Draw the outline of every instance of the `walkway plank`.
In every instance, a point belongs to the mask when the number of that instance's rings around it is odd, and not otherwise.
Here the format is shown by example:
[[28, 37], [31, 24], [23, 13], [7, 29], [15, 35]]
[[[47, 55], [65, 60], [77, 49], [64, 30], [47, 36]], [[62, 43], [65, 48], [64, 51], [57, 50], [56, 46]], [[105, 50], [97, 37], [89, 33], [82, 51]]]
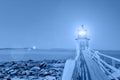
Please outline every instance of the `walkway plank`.
[[106, 74], [105, 76], [105, 74], [100, 68], [98, 64], [87, 54], [89, 52], [84, 52], [83, 55], [86, 63], [89, 71], [90, 73], [91, 79], [94, 80], [110, 80]]

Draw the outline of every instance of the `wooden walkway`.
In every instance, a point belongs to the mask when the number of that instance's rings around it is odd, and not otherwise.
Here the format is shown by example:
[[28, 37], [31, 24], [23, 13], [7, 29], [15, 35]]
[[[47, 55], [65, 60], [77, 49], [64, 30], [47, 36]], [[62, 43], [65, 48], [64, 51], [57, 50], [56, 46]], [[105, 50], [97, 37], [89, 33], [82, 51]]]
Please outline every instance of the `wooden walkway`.
[[99, 66], [98, 63], [95, 62], [90, 56], [89, 54], [88, 56], [88, 52], [83, 52], [83, 56], [85, 60], [85, 62], [89, 71], [89, 72], [91, 79], [92, 80], [110, 80], [108, 77], [102, 70]]
[[104, 73], [97, 62], [92, 59], [92, 58], [87, 51], [82, 51], [84, 52], [80, 52], [80, 54], [77, 60], [67, 60], [66, 65], [65, 63], [65, 68], [64, 68], [62, 80], [110, 80], [108, 76]]

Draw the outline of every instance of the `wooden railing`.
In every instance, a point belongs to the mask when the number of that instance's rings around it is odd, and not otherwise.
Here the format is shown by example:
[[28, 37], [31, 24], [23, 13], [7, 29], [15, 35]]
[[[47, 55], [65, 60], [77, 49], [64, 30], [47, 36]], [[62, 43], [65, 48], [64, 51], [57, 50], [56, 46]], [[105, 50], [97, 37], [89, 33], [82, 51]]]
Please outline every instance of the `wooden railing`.
[[[100, 58], [98, 54], [94, 51], [88, 50], [83, 50], [85, 51], [81, 51], [80, 50], [79, 55], [76, 56], [75, 60], [71, 60], [74, 62], [74, 66], [67, 66], [72, 63], [69, 61], [66, 62], [66, 64], [63, 74], [62, 80], [110, 80], [110, 78], [105, 74], [107, 73], [105, 73], [107, 69], [104, 67], [105, 63], [104, 65]], [[69, 70], [71, 70], [72, 73], [71, 74]], [[115, 80], [115, 77], [114, 78]]]
[[120, 60], [116, 58], [103, 54], [98, 51], [92, 50], [87, 50], [89, 49], [82, 51], [81, 50], [74, 60], [67, 60], [66, 63], [64, 71], [62, 80], [120, 80]]
[[[110, 79], [115, 80], [120, 80], [120, 60], [116, 58], [103, 54], [98, 51], [92, 51], [94, 56], [93, 57], [93, 58], [100, 66], [106, 74], [107, 74]], [[99, 57], [96, 57], [97, 56]]]

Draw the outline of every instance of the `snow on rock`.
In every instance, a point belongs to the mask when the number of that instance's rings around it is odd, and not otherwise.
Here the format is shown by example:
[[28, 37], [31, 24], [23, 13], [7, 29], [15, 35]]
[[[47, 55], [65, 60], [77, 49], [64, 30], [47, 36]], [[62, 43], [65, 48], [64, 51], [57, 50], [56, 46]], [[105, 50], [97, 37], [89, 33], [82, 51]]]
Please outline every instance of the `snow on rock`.
[[33, 67], [29, 70], [33, 71], [37, 71], [40, 70], [40, 67], [35, 67], [37, 66]]
[[15, 61], [0, 63], [0, 80], [61, 80], [64, 67], [64, 65], [65, 61], [63, 60], [64, 61], [60, 60], [62, 61], [56, 60], [51, 60], [37, 61], [29, 60], [27, 61]]

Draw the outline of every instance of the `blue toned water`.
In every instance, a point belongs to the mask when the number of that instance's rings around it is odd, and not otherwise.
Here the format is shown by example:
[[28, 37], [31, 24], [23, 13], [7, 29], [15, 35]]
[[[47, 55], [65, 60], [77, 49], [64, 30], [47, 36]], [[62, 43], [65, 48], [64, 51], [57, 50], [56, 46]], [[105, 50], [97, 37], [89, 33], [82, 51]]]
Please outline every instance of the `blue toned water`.
[[[32, 49], [0, 49], [0, 61], [12, 61], [27, 60], [31, 60], [29, 59], [33, 60], [37, 60], [52, 59], [67, 59], [72, 58], [72, 60], [75, 56], [75, 52], [76, 54], [75, 50], [58, 49], [43, 50], [39, 49], [34, 50]], [[98, 50], [104, 54], [114, 57], [120, 59], [120, 51], [105, 50]]]
[[101, 53], [114, 57], [120, 59], [120, 51], [118, 50], [100, 50]]
[[70, 50], [56, 49], [45, 50], [35, 49], [37, 50], [29, 49], [1, 49], [0, 52], [0, 61], [12, 61], [27, 60], [31, 60], [29, 59], [34, 60], [40, 60], [49, 59], [47, 60], [52, 59], [65, 59], [74, 58], [75, 56], [75, 50]]

